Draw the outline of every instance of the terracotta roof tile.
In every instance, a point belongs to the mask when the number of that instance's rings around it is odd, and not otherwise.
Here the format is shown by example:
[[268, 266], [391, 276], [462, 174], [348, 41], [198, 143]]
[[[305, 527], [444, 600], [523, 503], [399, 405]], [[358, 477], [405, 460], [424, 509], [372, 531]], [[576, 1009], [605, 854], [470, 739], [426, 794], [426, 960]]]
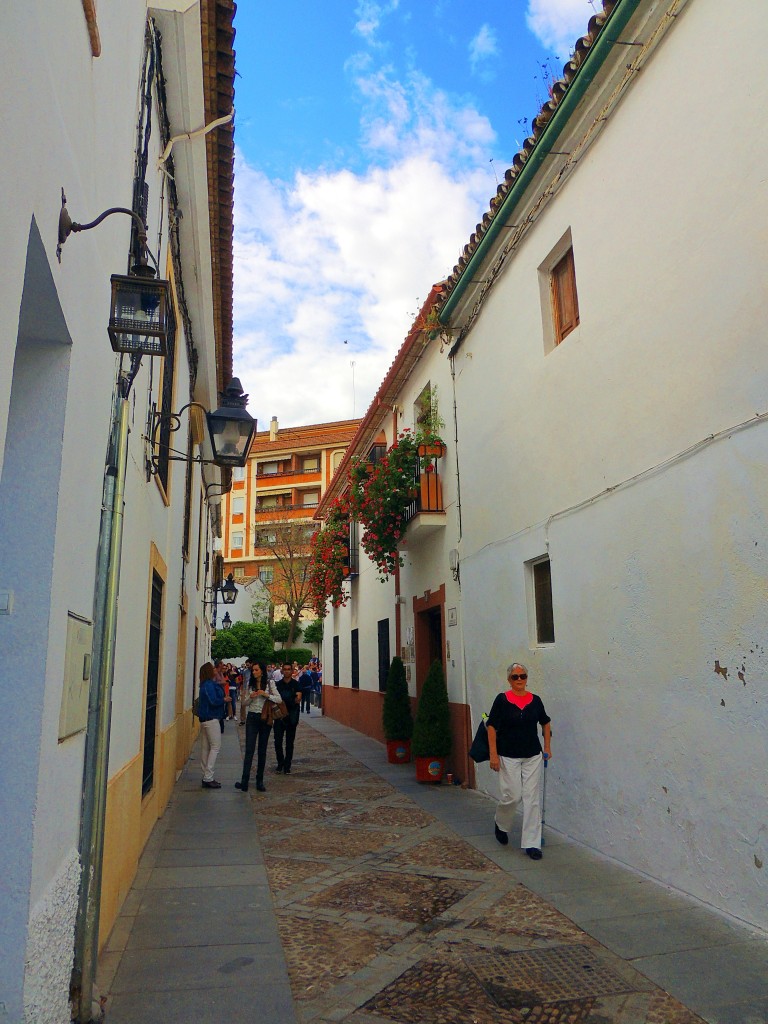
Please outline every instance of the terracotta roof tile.
[[490, 201], [490, 206], [463, 249], [457, 262], [447, 280], [438, 304], [441, 308], [447, 300], [512, 187], [518, 175], [527, 161], [537, 142], [561, 101], [608, 18], [620, 0], [603, 0], [601, 13], [592, 16], [589, 21], [587, 33], [577, 41], [572, 58], [564, 65], [562, 78], [553, 83], [550, 89], [550, 97], [532, 121], [532, 132], [513, 159], [511, 167], [506, 170], [503, 181]]

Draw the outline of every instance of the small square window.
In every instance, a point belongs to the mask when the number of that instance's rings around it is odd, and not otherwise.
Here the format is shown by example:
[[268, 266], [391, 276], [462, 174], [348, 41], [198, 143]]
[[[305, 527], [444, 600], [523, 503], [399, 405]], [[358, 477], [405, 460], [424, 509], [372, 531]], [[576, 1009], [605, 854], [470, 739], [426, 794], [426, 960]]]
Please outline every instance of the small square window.
[[232, 498], [232, 515], [240, 515], [244, 514], [245, 508], [245, 498], [242, 496]]
[[233, 533], [232, 536], [231, 545], [232, 549], [243, 549], [243, 544], [244, 534], [241, 532], [237, 533]]
[[274, 577], [274, 570], [271, 568], [264, 568], [259, 571], [259, 578], [262, 583], [268, 584], [272, 582]]
[[232, 478], [234, 482], [241, 482], [245, 480], [245, 467], [232, 467]]

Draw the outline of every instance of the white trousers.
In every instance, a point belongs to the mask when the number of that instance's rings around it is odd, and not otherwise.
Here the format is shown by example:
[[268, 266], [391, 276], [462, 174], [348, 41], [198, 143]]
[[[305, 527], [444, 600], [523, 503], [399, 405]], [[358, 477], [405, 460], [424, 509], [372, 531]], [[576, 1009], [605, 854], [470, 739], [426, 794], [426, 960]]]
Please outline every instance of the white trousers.
[[209, 782], [214, 780], [214, 769], [217, 757], [221, 748], [222, 733], [220, 724], [218, 720], [211, 720], [201, 723], [201, 764], [203, 781]]
[[495, 823], [501, 831], [508, 833], [511, 829], [515, 812], [521, 800], [523, 807], [523, 822], [521, 842], [521, 849], [541, 848], [541, 801], [543, 777], [543, 757], [540, 753], [530, 758], [514, 758], [499, 756], [500, 766], [499, 771], [501, 798], [496, 810]]

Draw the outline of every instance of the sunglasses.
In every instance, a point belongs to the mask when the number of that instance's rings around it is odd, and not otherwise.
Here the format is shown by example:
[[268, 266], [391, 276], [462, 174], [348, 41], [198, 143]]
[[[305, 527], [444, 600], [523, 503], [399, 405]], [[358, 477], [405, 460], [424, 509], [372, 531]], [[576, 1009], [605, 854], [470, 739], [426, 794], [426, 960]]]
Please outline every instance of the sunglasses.
[[528, 676], [526, 672], [521, 674], [512, 674], [508, 677], [512, 680], [527, 680]]

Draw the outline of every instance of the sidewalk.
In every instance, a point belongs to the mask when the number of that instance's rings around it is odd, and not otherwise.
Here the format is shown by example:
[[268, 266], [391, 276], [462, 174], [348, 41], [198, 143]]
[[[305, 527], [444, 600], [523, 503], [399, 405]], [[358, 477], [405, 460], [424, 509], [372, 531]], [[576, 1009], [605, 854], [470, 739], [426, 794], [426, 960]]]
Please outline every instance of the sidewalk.
[[107, 1024], [232, 1022], [386, 1024], [696, 1024], [766, 1024], [768, 1020], [768, 940], [546, 831], [545, 859], [533, 863], [513, 845], [499, 847], [492, 834], [493, 802], [474, 791], [415, 783], [413, 767], [388, 765], [382, 745], [313, 712], [302, 716], [291, 777], [267, 773], [267, 794], [234, 790], [242, 762], [236, 730], [228, 724], [216, 773], [224, 788], [202, 791], [196, 751], [178, 781], [169, 809], [150, 839], [134, 886], [100, 961], [99, 984], [108, 995]]

